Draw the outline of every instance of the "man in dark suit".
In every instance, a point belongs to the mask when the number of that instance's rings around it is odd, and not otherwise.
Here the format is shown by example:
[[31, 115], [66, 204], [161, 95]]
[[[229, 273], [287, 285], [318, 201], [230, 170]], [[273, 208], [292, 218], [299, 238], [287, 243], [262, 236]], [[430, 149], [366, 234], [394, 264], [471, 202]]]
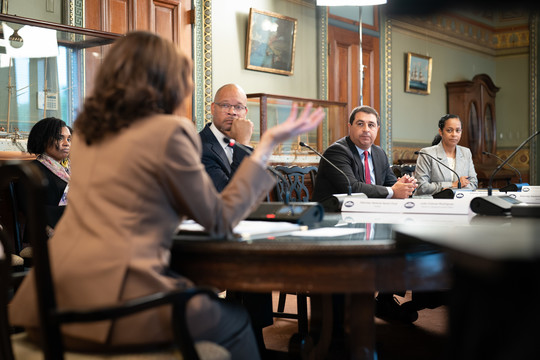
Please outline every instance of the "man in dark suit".
[[[372, 198], [408, 198], [417, 187], [415, 179], [406, 175], [397, 179], [390, 167], [388, 159], [382, 148], [374, 144], [380, 127], [380, 118], [376, 110], [368, 106], [359, 106], [352, 110], [349, 119], [349, 136], [339, 139], [326, 150], [323, 155], [345, 173], [350, 182], [353, 193], [363, 193]], [[320, 161], [313, 194], [312, 201], [322, 201], [334, 194], [347, 193], [349, 184], [343, 175], [322, 158]], [[386, 293], [379, 293], [376, 299], [376, 316], [386, 319], [412, 322], [416, 320], [418, 316], [417, 311], [411, 307], [402, 307], [392, 294]], [[336, 299], [335, 311], [339, 311], [340, 300]]]
[[[416, 180], [408, 176], [404, 176], [398, 180], [390, 167], [388, 158], [382, 148], [373, 144], [375, 140], [380, 127], [380, 119], [376, 110], [368, 106], [359, 106], [352, 111], [349, 120], [349, 136], [340, 139], [333, 144], [324, 152], [324, 156], [344, 172], [349, 180], [354, 193], [363, 193], [372, 198], [406, 198], [410, 196], [416, 187]], [[321, 159], [313, 193], [313, 201], [321, 201], [334, 194], [347, 193], [348, 183], [344, 176], [332, 166], [325, 161]], [[366, 174], [365, 169], [370, 169]]]
[[[227, 84], [218, 89], [211, 105], [212, 121], [199, 134], [201, 138], [203, 150], [202, 155], [202, 161], [218, 192], [222, 191], [227, 185], [242, 161], [249, 153], [238, 146], [229, 147], [223, 138], [233, 139], [238, 143], [250, 148], [249, 144], [251, 139], [254, 124], [246, 118], [247, 112], [247, 96], [243, 89], [235, 84]], [[249, 313], [261, 354], [265, 358], [265, 348], [262, 329], [273, 324], [272, 294], [268, 293], [227, 292], [227, 299], [242, 303]]]
[[247, 102], [247, 98], [243, 89], [235, 84], [227, 84], [218, 89], [215, 95], [214, 102], [211, 104], [212, 122], [206, 125], [199, 134], [201, 138], [203, 147], [202, 161], [208, 174], [212, 179], [217, 190], [220, 192], [224, 189], [240, 164], [244, 157], [250, 155], [244, 150], [237, 146], [230, 147], [224, 142], [223, 138], [229, 138], [248, 147], [250, 142], [253, 129], [253, 123], [246, 118], [248, 110], [246, 106]]

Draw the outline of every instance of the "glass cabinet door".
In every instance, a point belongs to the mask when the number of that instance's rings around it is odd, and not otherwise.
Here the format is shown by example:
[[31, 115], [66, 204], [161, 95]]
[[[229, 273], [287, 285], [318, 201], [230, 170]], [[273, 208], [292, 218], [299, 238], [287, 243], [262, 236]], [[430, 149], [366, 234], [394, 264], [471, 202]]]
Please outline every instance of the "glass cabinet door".
[[71, 126], [75, 119], [86, 95], [92, 87], [93, 75], [100, 64], [108, 45], [121, 35], [90, 30], [0, 14], [0, 150], [26, 151], [25, 139], [35, 123], [46, 117], [58, 117]]

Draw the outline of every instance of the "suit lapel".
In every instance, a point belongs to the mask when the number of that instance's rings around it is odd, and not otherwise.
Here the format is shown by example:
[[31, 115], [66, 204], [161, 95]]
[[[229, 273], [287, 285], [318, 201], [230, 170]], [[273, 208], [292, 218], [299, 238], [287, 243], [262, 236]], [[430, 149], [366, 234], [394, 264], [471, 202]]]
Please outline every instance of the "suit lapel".
[[383, 175], [384, 169], [382, 169], [382, 164], [384, 163], [384, 159], [381, 158], [382, 154], [378, 150], [378, 148], [376, 148], [376, 145], [372, 145], [371, 149], [371, 153], [375, 176], [375, 180], [377, 185], [381, 185], [384, 184], [385, 179]]
[[464, 174], [468, 175], [468, 169], [464, 167], [466, 163], [464, 154], [462, 150], [458, 145], [456, 148], [456, 172], [461, 175]]
[[356, 166], [355, 169], [355, 174], [354, 174], [357, 179], [362, 182], [365, 182], [364, 173], [364, 167], [362, 161], [355, 144], [351, 141], [349, 137], [346, 137], [347, 144], [353, 156], [353, 160]]
[[[449, 164], [447, 159], [446, 154], [442, 145], [442, 139], [441, 141], [436, 149], [436, 158], [443, 163], [449, 167]], [[439, 164], [437, 164], [438, 167], [440, 171], [444, 178], [448, 178], [453, 179], [454, 174], [447, 168]], [[457, 153], [456, 155], [456, 160], [457, 158]]]
[[210, 124], [207, 124], [204, 130], [203, 129], [205, 140], [205, 145], [220, 159], [223, 167], [228, 170], [229, 174], [230, 174], [232, 170], [228, 159], [223, 148], [214, 135], [210, 128]]

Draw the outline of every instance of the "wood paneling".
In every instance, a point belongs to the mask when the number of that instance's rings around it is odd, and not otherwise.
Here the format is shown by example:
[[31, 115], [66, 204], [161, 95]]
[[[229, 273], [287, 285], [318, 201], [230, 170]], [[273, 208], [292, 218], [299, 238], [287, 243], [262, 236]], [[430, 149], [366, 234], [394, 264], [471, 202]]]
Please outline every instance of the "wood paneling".
[[152, 3], [151, 15], [152, 13], [151, 23], [152, 31], [170, 40], [178, 45], [179, 43], [178, 28], [179, 20], [179, 1], [159, 1], [153, 0]]
[[[92, 29], [109, 31], [122, 34], [135, 30], [144, 30], [154, 32], [176, 44], [188, 56], [193, 59], [192, 48], [192, 29], [191, 12], [192, 6], [190, 0], [86, 0], [85, 7], [85, 26]], [[191, 97], [186, 100], [182, 113], [189, 118], [192, 118], [192, 101]]]
[[108, 20], [105, 24], [110, 28], [106, 31], [117, 33], [125, 33], [133, 29], [133, 0], [109, 0], [109, 9], [107, 18]]
[[[329, 50], [328, 64], [329, 92], [329, 100], [348, 103], [348, 113], [361, 103], [359, 95], [360, 87], [359, 52], [359, 36], [357, 32], [352, 31], [333, 26], [329, 26], [328, 32]], [[379, 39], [375, 37], [364, 35], [362, 41], [362, 62], [364, 67], [363, 96], [363, 104], [374, 107], [378, 112], [380, 108], [379, 59]], [[348, 134], [347, 119], [343, 119], [340, 123], [329, 124], [329, 144]], [[380, 135], [377, 136], [376, 143], [380, 144]]]

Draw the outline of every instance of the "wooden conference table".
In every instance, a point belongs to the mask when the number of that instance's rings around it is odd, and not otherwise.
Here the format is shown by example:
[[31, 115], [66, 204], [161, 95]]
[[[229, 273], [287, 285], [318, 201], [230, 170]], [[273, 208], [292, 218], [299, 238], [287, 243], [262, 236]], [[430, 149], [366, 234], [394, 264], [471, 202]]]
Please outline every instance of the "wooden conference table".
[[450, 305], [449, 327], [450, 339], [448, 359], [468, 360], [479, 359], [501, 360], [506, 359], [540, 359], [540, 347], [538, 343], [540, 336], [540, 220], [536, 218], [502, 217], [479, 217], [473, 218], [469, 225], [445, 226], [428, 226], [416, 227], [408, 225], [399, 225], [394, 228], [396, 241], [400, 244], [410, 242], [430, 243], [444, 250], [452, 264], [452, 295]]
[[[229, 290], [255, 292], [308, 292], [312, 298], [312, 319], [313, 315], [313, 304], [321, 304], [321, 332], [314, 347], [307, 345], [301, 351], [303, 358], [325, 359], [330, 343], [332, 323], [331, 294], [346, 294], [350, 299], [345, 310], [348, 315], [348, 345], [351, 359], [373, 359], [377, 356], [375, 350], [374, 295], [375, 291], [388, 292], [411, 290], [440, 290], [450, 288], [449, 265], [444, 254], [431, 245], [425, 243], [407, 242], [403, 246], [393, 240], [393, 227], [401, 223], [447, 223], [451, 220], [468, 224], [468, 216], [441, 215], [344, 213], [339, 214], [327, 214], [317, 228], [331, 227], [332, 237], [322, 237], [308, 231], [302, 236], [290, 236], [268, 237], [250, 241], [230, 241], [208, 240], [196, 235], [180, 235], [175, 237], [172, 250], [171, 267], [201, 285], [207, 285]], [[370, 239], [366, 240], [366, 227], [370, 234]], [[359, 231], [352, 234], [341, 234], [346, 231]]]

